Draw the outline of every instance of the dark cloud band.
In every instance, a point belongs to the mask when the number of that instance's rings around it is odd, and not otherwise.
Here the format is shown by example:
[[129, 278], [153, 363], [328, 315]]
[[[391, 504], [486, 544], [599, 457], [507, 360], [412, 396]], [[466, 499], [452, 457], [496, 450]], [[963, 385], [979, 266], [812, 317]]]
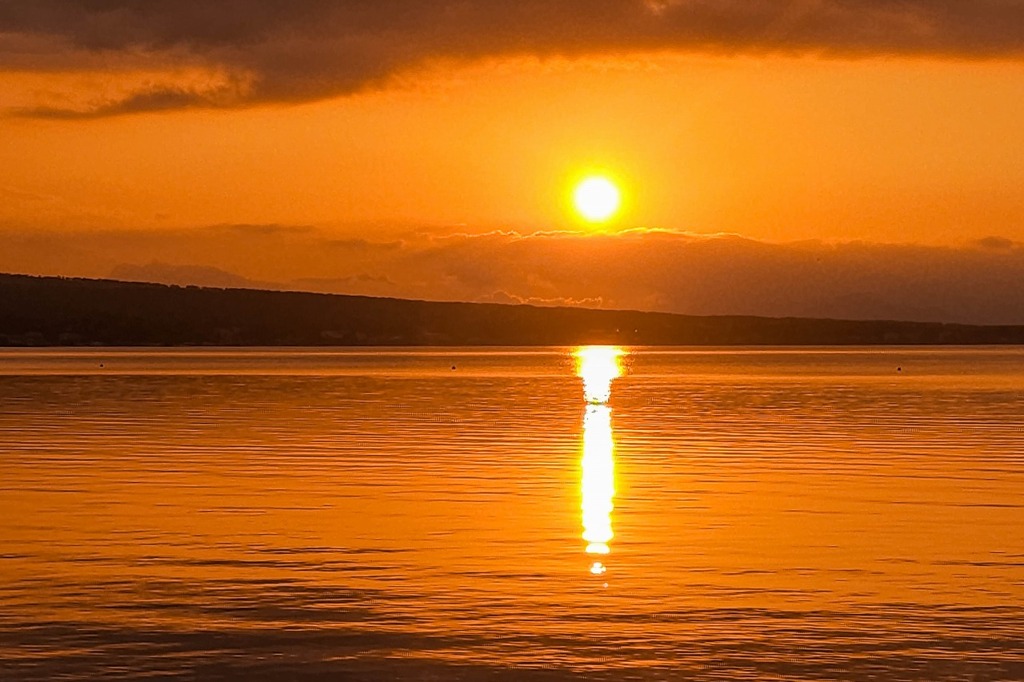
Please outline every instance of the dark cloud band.
[[778, 52], [840, 56], [911, 55], [965, 58], [1016, 58], [1024, 54], [1024, 0], [664, 0], [334, 0], [6, 0], [0, 4], [0, 67], [28, 70], [72, 70], [100, 58], [135, 61], [149, 67], [186, 61], [233, 73], [237, 81], [213, 88], [153, 87], [84, 111], [40, 110], [35, 114], [61, 117], [99, 116], [190, 107], [231, 107], [266, 102], [309, 101], [358, 91], [432, 59], [472, 59], [505, 55], [580, 55], [656, 51]]

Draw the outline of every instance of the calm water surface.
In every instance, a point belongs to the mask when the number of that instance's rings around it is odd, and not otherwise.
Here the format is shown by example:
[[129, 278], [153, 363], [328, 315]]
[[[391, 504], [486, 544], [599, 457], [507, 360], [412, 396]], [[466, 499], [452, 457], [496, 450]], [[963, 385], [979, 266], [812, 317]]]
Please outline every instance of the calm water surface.
[[571, 349], [390, 351], [164, 350], [0, 351], [0, 679], [478, 680], [587, 679], [1024, 680], [1024, 349], [629, 350], [607, 405], [587, 404]]

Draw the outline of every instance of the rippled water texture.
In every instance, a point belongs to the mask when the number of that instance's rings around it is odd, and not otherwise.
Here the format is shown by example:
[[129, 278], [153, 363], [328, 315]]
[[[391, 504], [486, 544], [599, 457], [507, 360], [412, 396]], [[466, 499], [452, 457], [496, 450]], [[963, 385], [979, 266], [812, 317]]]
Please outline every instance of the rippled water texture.
[[0, 358], [0, 679], [5, 681], [104, 678], [423, 680], [615, 679], [1024, 680], [1024, 349], [629, 350], [608, 402], [585, 393], [572, 349], [481, 351], [449, 349], [429, 352], [195, 351], [1, 351]]

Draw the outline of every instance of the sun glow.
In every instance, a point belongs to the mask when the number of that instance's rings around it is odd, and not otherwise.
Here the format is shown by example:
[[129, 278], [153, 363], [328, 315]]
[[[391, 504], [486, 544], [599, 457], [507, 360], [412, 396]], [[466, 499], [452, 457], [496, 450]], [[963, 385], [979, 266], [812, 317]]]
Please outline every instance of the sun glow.
[[605, 222], [614, 216], [621, 204], [621, 194], [617, 186], [608, 177], [594, 176], [585, 179], [577, 185], [573, 195], [574, 205], [581, 216], [589, 222]]

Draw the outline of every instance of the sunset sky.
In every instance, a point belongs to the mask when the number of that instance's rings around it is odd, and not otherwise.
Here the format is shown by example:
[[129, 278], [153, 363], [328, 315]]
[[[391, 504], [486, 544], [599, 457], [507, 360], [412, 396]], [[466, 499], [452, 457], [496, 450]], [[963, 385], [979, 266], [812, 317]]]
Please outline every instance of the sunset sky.
[[[565, 1], [405, 0], [4, 0], [0, 5], [0, 271], [282, 288], [423, 298], [638, 308], [702, 314], [729, 313], [1024, 323], [1024, 0], [569, 0]], [[575, 183], [594, 173], [614, 180], [624, 201], [614, 220], [596, 225], [581, 220], [569, 201]]]

